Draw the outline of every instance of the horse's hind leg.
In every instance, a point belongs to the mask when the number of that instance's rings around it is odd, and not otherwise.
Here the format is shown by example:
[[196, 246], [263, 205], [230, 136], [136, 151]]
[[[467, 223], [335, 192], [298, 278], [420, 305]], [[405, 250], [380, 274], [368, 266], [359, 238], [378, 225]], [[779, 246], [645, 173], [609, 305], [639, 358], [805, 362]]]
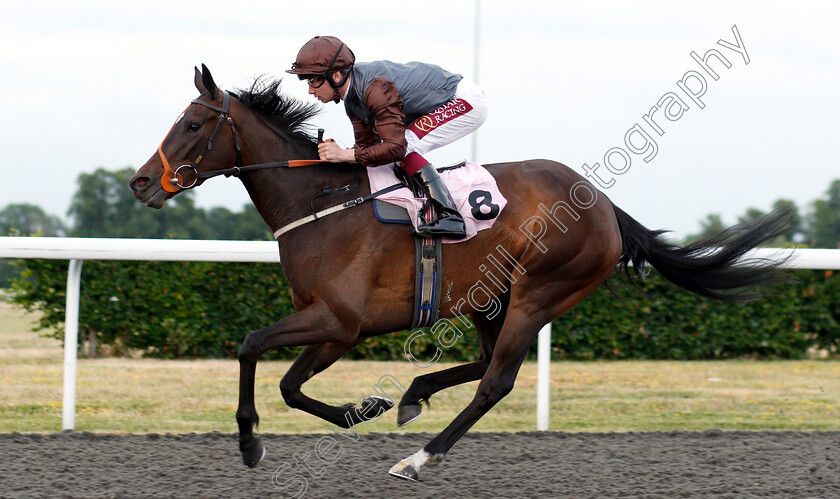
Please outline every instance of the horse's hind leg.
[[398, 410], [397, 425], [402, 427], [418, 419], [422, 413], [422, 402], [428, 402], [432, 394], [449, 387], [480, 379], [486, 371], [490, 361], [482, 353], [477, 361], [416, 377], [401, 399]]
[[[444, 389], [464, 383], [481, 379], [487, 370], [499, 333], [504, 322], [505, 313], [499, 313], [492, 319], [487, 318], [485, 314], [475, 312], [471, 314], [478, 336], [480, 347], [480, 357], [474, 362], [431, 373], [416, 377], [401, 399], [398, 411], [398, 426], [404, 426], [420, 417], [422, 410], [421, 402], [427, 402], [432, 395]], [[509, 295], [504, 295], [502, 299], [504, 304], [503, 310], [506, 309]]]
[[353, 403], [338, 407], [332, 406], [311, 398], [303, 394], [300, 389], [303, 383], [327, 368], [340, 358], [348, 351], [365, 340], [359, 340], [352, 343], [340, 343], [334, 342], [311, 345], [304, 348], [280, 382], [281, 392], [288, 406], [314, 415], [343, 428], [349, 428], [358, 423], [368, 421], [376, 418], [386, 411], [393, 407], [393, 402], [386, 398], [371, 395], [365, 398], [359, 408]]

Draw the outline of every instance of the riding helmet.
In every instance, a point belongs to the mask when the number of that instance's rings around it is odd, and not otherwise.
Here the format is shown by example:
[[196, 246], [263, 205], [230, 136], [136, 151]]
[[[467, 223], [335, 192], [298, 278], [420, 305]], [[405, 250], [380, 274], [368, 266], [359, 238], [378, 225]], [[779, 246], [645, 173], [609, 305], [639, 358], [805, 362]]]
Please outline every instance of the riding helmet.
[[331, 36], [316, 36], [308, 42], [301, 48], [291, 69], [285, 72], [298, 75], [325, 75], [334, 71], [340, 71], [352, 67], [355, 62], [355, 57], [352, 51], [338, 38]]

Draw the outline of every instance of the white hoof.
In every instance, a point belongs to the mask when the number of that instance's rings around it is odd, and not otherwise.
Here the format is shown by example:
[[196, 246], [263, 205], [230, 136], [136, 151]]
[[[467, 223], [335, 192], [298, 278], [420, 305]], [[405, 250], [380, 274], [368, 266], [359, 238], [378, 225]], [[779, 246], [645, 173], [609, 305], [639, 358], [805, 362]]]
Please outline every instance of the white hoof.
[[419, 480], [419, 474], [418, 470], [413, 467], [407, 460], [402, 460], [391, 468], [389, 471], [389, 474], [395, 477], [408, 480], [415, 481]]
[[421, 467], [425, 464], [437, 464], [444, 460], [445, 455], [441, 454], [432, 455], [423, 450], [421, 450], [409, 457], [400, 461], [389, 470], [389, 474], [399, 478], [415, 481], [419, 480], [419, 472]]

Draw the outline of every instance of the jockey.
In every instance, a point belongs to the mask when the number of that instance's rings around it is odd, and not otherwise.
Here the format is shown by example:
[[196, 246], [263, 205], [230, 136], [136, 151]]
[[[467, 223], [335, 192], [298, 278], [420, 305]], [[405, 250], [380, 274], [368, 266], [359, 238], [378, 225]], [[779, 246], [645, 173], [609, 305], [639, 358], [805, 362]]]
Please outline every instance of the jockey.
[[345, 109], [354, 129], [355, 145], [347, 150], [332, 141], [321, 143], [318, 148], [320, 159], [332, 162], [356, 163], [365, 166], [377, 166], [394, 162], [409, 176], [413, 177], [429, 197], [439, 215], [438, 221], [418, 227], [415, 235], [423, 237], [444, 237], [460, 239], [465, 237], [464, 221], [456, 208], [450, 193], [437, 171], [422, 155], [474, 132], [486, 119], [488, 107], [484, 93], [476, 84], [460, 75], [448, 72], [435, 65], [416, 62], [401, 64], [385, 61], [355, 63], [355, 55], [340, 39], [329, 36], [316, 36], [301, 48], [290, 72], [309, 83], [309, 93], [324, 103], [344, 101]]

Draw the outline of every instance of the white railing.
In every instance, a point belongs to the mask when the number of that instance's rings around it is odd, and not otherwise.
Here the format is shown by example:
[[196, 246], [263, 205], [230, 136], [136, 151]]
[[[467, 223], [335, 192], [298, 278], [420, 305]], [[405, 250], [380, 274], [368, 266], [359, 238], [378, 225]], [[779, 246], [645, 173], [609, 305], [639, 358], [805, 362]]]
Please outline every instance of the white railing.
[[81, 273], [83, 260], [198, 261], [241, 262], [280, 262], [277, 243], [269, 241], [225, 241], [91, 238], [22, 237], [0, 237], [0, 258], [61, 259], [70, 259], [68, 272], [65, 317], [64, 364], [62, 429], [75, 429], [76, 374]]
[[[0, 237], [0, 258], [51, 259], [70, 260], [67, 283], [64, 361], [64, 383], [62, 429], [73, 429], [75, 424], [76, 365], [78, 334], [78, 317], [82, 261], [87, 260], [199, 261], [236, 262], [280, 262], [276, 243], [269, 241], [164, 240], [140, 239], [17, 237]], [[807, 269], [840, 269], [840, 250], [817, 249], [779, 250], [761, 249], [748, 253], [747, 258], [763, 258], [776, 260], [791, 256], [782, 266], [786, 268]], [[537, 430], [549, 430], [550, 323], [541, 329], [538, 340]]]

